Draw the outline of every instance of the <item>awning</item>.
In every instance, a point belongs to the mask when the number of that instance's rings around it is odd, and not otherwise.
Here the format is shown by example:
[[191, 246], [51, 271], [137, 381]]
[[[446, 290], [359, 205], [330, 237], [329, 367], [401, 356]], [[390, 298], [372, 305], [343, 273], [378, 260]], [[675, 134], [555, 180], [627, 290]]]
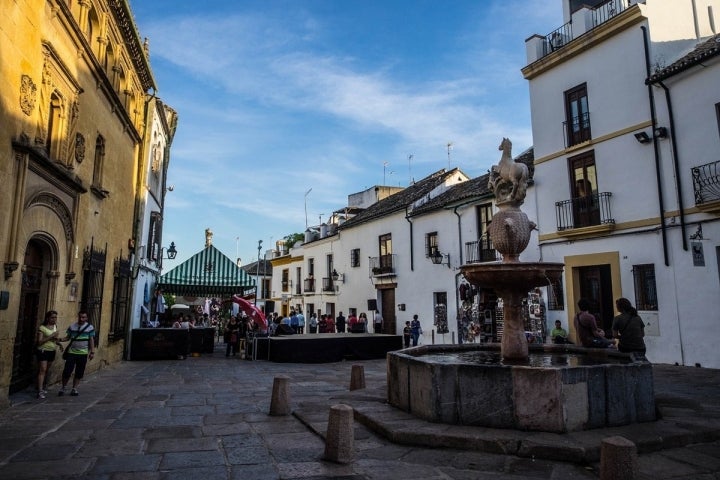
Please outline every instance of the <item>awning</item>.
[[209, 245], [189, 259], [160, 277], [158, 285], [164, 292], [176, 295], [204, 297], [229, 296], [236, 294], [242, 295], [245, 291], [255, 288], [255, 282], [243, 269], [239, 267], [230, 259], [213, 246]]

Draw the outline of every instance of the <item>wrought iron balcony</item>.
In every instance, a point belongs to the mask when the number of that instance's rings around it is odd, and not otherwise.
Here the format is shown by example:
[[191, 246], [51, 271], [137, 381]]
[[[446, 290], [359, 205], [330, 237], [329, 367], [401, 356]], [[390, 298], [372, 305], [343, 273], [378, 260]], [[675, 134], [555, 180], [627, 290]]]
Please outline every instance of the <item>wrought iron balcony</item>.
[[465, 247], [465, 256], [467, 264], [489, 262], [495, 261], [500, 259], [497, 252], [492, 245], [492, 241], [487, 234], [478, 240], [471, 242], [466, 242]]
[[706, 211], [720, 211], [720, 161], [716, 161], [707, 164], [691, 168], [692, 175], [695, 204], [699, 209]]
[[322, 280], [322, 291], [327, 293], [328, 292], [335, 292], [335, 286], [332, 277], [323, 277]]
[[542, 56], [546, 56], [555, 51], [560, 50], [576, 38], [580, 37], [587, 32], [605, 23], [624, 11], [631, 6], [631, 0], [608, 0], [592, 8], [586, 5], [578, 11], [572, 13], [572, 18], [578, 22], [574, 29], [572, 20], [558, 28], [554, 30], [544, 37], [539, 37], [542, 44]]
[[565, 146], [566, 148], [591, 140], [591, 127], [589, 115], [589, 111], [573, 118], [569, 121], [563, 121], [563, 130], [565, 137]]
[[614, 225], [615, 221], [611, 213], [611, 192], [601, 192], [586, 196], [574, 198], [567, 200], [556, 202], [556, 209], [557, 231], [567, 231], [587, 227], [603, 225]]
[[313, 278], [305, 278], [303, 282], [303, 289], [305, 293], [311, 293], [315, 292], [315, 279]]
[[375, 257], [370, 257], [369, 261], [369, 265], [371, 276], [376, 276], [394, 274], [395, 272], [395, 259], [396, 255], [392, 254], [388, 254]]

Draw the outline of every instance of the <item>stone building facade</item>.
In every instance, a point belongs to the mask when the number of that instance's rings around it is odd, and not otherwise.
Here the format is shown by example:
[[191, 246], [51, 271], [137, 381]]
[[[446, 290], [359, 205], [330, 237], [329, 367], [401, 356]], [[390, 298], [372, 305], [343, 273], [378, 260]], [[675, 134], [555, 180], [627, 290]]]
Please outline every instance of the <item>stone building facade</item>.
[[[3, 59], [0, 63], [0, 205], [0, 309], [0, 404], [7, 403], [10, 394], [31, 384], [35, 375], [34, 335], [47, 309], [59, 311], [58, 329], [62, 331], [75, 320], [79, 309], [86, 309], [97, 331], [98, 352], [88, 368], [93, 371], [122, 358], [129, 315], [130, 279], [132, 274], [130, 250], [138, 185], [138, 162], [146, 129], [147, 101], [156, 86], [148, 61], [147, 46], [138, 35], [127, 0], [17, 0], [3, 3], [0, 30]], [[56, 361], [50, 377], [55, 381], [62, 362]]]

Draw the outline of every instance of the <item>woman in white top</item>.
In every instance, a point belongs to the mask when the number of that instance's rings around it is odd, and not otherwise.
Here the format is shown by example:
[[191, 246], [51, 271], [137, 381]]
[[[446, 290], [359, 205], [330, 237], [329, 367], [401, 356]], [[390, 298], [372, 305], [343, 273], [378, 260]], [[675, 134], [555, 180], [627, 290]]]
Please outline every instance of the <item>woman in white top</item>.
[[46, 398], [46, 386], [47, 372], [55, 358], [57, 347], [62, 351], [62, 347], [59, 343], [57, 328], [56, 324], [58, 315], [56, 311], [50, 310], [45, 315], [43, 323], [39, 326], [36, 337], [37, 348], [36, 355], [38, 362], [37, 388], [38, 390], [37, 398], [42, 399]]

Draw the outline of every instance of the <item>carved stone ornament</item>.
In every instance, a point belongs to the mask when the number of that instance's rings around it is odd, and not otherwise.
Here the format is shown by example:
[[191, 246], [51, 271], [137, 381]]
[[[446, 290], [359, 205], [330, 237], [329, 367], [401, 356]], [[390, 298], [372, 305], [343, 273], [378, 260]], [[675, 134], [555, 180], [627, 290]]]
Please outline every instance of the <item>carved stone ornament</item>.
[[22, 111], [25, 115], [30, 116], [35, 106], [37, 95], [37, 86], [28, 75], [21, 75], [20, 98], [20, 106]]
[[76, 133], [75, 142], [75, 161], [78, 163], [82, 163], [85, 157], [86, 145], [86, 141], [84, 136], [80, 133]]

